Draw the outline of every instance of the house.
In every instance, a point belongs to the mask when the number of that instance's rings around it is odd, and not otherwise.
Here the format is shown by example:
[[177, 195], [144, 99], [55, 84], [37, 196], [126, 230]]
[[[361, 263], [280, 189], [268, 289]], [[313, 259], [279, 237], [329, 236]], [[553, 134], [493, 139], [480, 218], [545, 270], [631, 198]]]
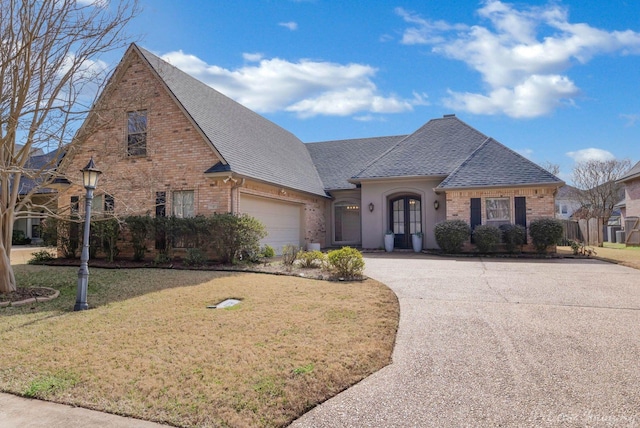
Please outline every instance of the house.
[[570, 219], [575, 212], [579, 210], [582, 206], [577, 197], [578, 189], [569, 185], [564, 185], [558, 189], [555, 202], [556, 206], [556, 218], [564, 220]]
[[53, 189], [42, 186], [42, 182], [48, 178], [49, 172], [54, 170], [59, 157], [55, 151], [45, 154], [40, 148], [31, 153], [25, 165], [18, 190], [19, 208], [15, 215], [14, 232], [20, 232], [27, 242], [38, 244], [42, 241], [40, 228], [41, 220], [47, 217], [47, 213], [55, 210], [55, 193]]
[[617, 181], [624, 185], [624, 201], [617, 204], [621, 212], [621, 223], [624, 227], [626, 236], [625, 240], [627, 244], [640, 245], [640, 162], [638, 162]]
[[[446, 219], [462, 219], [472, 225], [513, 223], [526, 225], [535, 218], [553, 217], [556, 190], [564, 183], [555, 176], [452, 115], [431, 120], [413, 133], [406, 135], [322, 142], [304, 144], [294, 135], [136, 45], [131, 44], [77, 135], [79, 143], [65, 158], [62, 167], [77, 184], [80, 170], [91, 156], [103, 172], [93, 205], [119, 213], [188, 216], [226, 212], [250, 214], [265, 223], [269, 235], [264, 241], [279, 250], [286, 244], [304, 245], [316, 242], [323, 247], [347, 245], [381, 249], [385, 232], [391, 229], [395, 234], [395, 247], [410, 248], [412, 233], [423, 232], [423, 248], [437, 248], [433, 231], [435, 224]], [[62, 210], [78, 203], [85, 190], [76, 184], [60, 195], [59, 204]]]

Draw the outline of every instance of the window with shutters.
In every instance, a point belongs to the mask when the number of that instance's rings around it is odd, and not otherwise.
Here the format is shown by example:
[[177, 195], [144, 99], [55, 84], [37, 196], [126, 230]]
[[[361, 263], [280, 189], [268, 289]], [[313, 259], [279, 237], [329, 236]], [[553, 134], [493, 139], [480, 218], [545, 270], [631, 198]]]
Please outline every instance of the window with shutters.
[[486, 224], [497, 226], [504, 224], [511, 224], [511, 215], [510, 198], [485, 198]]

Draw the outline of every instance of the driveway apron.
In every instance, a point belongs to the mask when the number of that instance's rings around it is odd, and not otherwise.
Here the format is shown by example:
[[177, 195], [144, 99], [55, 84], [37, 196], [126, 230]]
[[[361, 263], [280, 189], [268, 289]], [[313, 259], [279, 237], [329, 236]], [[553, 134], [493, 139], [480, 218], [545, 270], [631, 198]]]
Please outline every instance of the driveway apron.
[[399, 328], [392, 364], [312, 410], [293, 423], [292, 427], [374, 427], [549, 426], [640, 427], [640, 271], [595, 260], [544, 259], [439, 258], [407, 253], [366, 255], [366, 274], [388, 285], [398, 295], [401, 311]]

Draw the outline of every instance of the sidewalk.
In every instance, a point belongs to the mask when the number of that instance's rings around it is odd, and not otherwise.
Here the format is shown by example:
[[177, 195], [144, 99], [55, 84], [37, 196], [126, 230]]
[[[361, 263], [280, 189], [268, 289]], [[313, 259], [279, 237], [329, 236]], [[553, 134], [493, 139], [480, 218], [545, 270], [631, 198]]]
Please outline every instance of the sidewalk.
[[0, 392], [0, 425], [4, 428], [106, 428], [158, 428], [167, 426], [154, 423], [81, 408], [38, 400], [24, 398]]

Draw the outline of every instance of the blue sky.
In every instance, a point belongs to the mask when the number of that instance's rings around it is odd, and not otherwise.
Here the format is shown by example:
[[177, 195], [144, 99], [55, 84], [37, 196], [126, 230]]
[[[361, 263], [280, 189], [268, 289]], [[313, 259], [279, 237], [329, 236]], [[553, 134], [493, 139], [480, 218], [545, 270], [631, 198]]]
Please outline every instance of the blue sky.
[[412, 133], [430, 119], [453, 113], [467, 123], [538, 163], [551, 162], [561, 165], [560, 177], [569, 182], [575, 160], [628, 158], [635, 162], [640, 158], [640, 2], [636, 0], [580, 0], [515, 2], [458, 0], [402, 1], [257, 0], [209, 1], [141, 0], [142, 12], [128, 29], [140, 45], [287, 129], [306, 142]]

